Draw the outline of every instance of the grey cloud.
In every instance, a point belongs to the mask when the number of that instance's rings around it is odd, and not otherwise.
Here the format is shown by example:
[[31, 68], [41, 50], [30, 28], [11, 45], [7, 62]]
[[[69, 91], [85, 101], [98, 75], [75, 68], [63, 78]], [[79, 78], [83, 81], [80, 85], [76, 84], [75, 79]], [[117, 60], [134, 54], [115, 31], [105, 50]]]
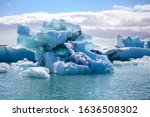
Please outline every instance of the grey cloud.
[[105, 38], [112, 39], [116, 39], [117, 35], [120, 34], [124, 37], [128, 36], [132, 36], [133, 37], [138, 36], [144, 39], [145, 38], [150, 37], [150, 33], [142, 31], [136, 31], [129, 29], [123, 29], [125, 30], [121, 29], [117, 29], [116, 27], [116, 30], [112, 30], [110, 29], [104, 30], [100, 29], [92, 30], [88, 29], [90, 30], [85, 30], [85, 32], [86, 32], [94, 37], [99, 38]]

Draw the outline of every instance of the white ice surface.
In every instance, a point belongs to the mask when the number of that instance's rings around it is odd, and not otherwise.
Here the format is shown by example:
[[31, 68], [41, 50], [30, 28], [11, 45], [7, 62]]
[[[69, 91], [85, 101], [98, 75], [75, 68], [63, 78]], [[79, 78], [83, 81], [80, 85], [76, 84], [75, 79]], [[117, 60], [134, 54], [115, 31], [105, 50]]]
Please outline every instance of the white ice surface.
[[5, 63], [0, 63], [0, 74], [8, 72], [8, 71], [11, 67], [9, 64]]
[[23, 77], [27, 77], [40, 78], [50, 78], [49, 69], [48, 69], [44, 67], [30, 67], [32, 68], [28, 68], [27, 70], [21, 72], [20, 75]]

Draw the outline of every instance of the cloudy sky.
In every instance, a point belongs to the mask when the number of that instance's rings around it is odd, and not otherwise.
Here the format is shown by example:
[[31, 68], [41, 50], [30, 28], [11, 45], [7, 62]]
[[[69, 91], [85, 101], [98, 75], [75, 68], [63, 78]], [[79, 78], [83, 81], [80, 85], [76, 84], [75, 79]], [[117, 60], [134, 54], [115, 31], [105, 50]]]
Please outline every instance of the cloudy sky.
[[70, 22], [76, 23], [80, 25], [85, 33], [91, 34], [93, 38], [100, 43], [102, 43], [102, 40], [106, 40], [110, 39], [115, 41], [117, 34], [121, 34], [124, 38], [129, 35], [133, 37], [135, 36], [139, 36], [143, 38], [147, 38], [150, 37], [150, 0], [110, 0], [106, 2], [106, 0], [71, 0], [41, 0], [40, 2], [36, 0], [1, 0], [0, 3], [0, 44], [5, 44], [12, 45], [16, 43], [17, 34], [16, 31], [18, 24], [27, 24], [31, 27], [33, 31], [39, 31], [42, 21], [49, 21], [53, 19], [53, 18], [58, 19], [64, 19]]

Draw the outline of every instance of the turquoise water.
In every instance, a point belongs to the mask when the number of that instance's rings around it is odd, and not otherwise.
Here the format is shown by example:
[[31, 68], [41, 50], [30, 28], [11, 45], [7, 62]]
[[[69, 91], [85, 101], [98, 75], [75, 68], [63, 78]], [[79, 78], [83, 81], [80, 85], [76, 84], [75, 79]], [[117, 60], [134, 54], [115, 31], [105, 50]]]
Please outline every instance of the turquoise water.
[[136, 63], [128, 62], [122, 63], [124, 62], [118, 62], [114, 64], [115, 68], [115, 72], [110, 74], [92, 75], [79, 75], [67, 76], [51, 75], [51, 79], [41, 79], [33, 78], [21, 77], [17, 74], [19, 74], [19, 70], [15, 69], [11, 69], [8, 73], [2, 74], [0, 74], [0, 99], [40, 99], [44, 100], [55, 99], [55, 100], [60, 99], [73, 99], [77, 100], [82, 99], [98, 100], [113, 99], [146, 99], [150, 100], [150, 62], [146, 63], [140, 62]]

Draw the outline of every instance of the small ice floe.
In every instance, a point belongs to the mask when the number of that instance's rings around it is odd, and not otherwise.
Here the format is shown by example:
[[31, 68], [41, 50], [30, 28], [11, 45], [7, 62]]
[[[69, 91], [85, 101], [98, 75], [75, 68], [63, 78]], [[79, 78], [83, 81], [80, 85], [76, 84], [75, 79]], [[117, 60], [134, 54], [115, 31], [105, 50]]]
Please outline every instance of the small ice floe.
[[8, 71], [11, 67], [9, 64], [5, 63], [0, 63], [0, 74], [5, 73], [9, 72]]
[[132, 59], [129, 61], [115, 61], [112, 63], [116, 66], [128, 66], [131, 65], [129, 66], [138, 65], [149, 65], [150, 63], [150, 57], [149, 56], [145, 56], [142, 58]]
[[31, 61], [30, 61], [25, 58], [24, 60], [21, 60], [15, 63], [10, 64], [13, 66], [24, 67], [24, 68], [29, 67], [33, 67], [37, 65]]
[[36, 62], [35, 58], [35, 54], [33, 52], [22, 47], [17, 45], [13, 46], [5, 45], [0, 45], [0, 62], [4, 62], [9, 63], [16, 62], [20, 60], [24, 60], [22, 59], [27, 58], [28, 60]]
[[44, 67], [32, 67], [26, 70], [21, 72], [20, 74], [22, 77], [26, 77], [39, 78], [43, 78], [41, 79], [46, 78], [50, 78], [49, 69], [48, 69]]

